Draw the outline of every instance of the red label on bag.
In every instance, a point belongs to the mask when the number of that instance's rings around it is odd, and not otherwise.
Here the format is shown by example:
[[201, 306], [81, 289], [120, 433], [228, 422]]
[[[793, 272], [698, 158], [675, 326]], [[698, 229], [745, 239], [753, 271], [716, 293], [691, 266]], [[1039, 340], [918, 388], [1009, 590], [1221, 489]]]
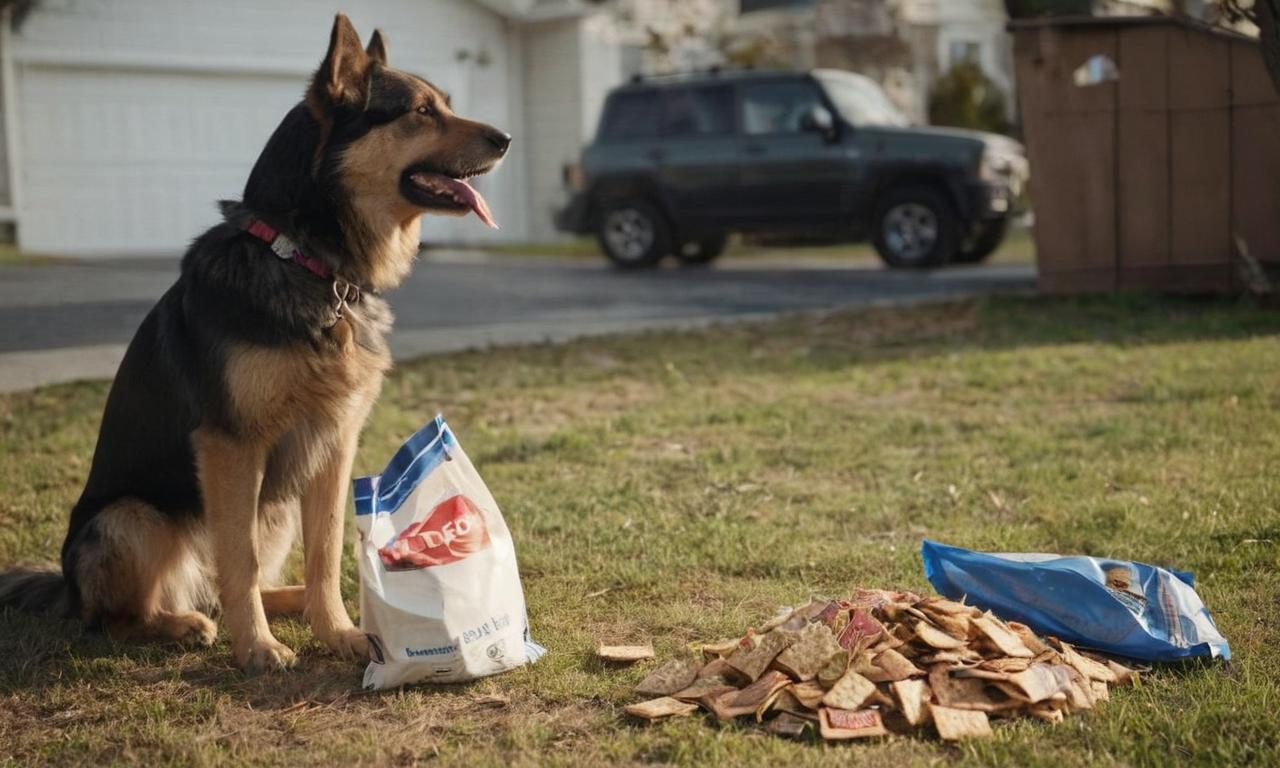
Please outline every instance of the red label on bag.
[[477, 507], [463, 495], [456, 495], [438, 504], [424, 520], [411, 524], [390, 544], [377, 551], [387, 570], [413, 570], [455, 562], [490, 546], [490, 538], [484, 518]]

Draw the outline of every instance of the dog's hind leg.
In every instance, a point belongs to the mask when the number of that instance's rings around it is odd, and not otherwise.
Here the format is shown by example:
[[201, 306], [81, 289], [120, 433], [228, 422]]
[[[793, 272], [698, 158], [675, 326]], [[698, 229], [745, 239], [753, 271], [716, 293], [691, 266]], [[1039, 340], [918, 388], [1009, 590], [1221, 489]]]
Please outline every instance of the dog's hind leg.
[[204, 614], [192, 609], [200, 600], [199, 572], [191, 526], [172, 519], [146, 503], [132, 498], [117, 501], [97, 512], [73, 543], [74, 579], [79, 593], [83, 616], [87, 622], [101, 620], [112, 637], [119, 640], [158, 640], [209, 645], [216, 636], [216, 625]]

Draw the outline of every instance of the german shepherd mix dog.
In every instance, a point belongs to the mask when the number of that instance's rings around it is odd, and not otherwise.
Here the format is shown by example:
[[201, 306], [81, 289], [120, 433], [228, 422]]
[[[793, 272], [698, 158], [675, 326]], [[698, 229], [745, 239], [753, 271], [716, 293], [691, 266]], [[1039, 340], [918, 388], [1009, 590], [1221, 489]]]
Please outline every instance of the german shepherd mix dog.
[[[341, 599], [339, 578], [348, 482], [358, 437], [391, 362], [385, 339], [393, 318], [379, 293], [400, 283], [417, 255], [421, 214], [476, 215], [493, 226], [486, 202], [464, 179], [492, 170], [504, 155], [512, 138], [496, 128], [454, 115], [447, 95], [420, 78], [389, 67], [383, 37], [376, 30], [366, 50], [346, 16], [337, 15], [326, 56], [301, 102], [286, 115], [257, 159], [240, 203], [223, 203], [224, 221], [198, 237], [184, 257], [180, 277], [148, 315], [130, 344], [109, 395], [88, 481], [71, 515], [60, 568], [23, 568], [0, 575], [0, 604], [59, 610], [105, 628], [115, 638], [212, 643], [217, 630], [208, 615], [220, 606], [236, 663], [250, 672], [288, 668], [295, 653], [272, 637], [267, 614], [303, 611], [317, 639], [340, 656], [367, 657], [367, 639], [352, 623]], [[273, 588], [300, 524], [305, 553], [305, 587]]]

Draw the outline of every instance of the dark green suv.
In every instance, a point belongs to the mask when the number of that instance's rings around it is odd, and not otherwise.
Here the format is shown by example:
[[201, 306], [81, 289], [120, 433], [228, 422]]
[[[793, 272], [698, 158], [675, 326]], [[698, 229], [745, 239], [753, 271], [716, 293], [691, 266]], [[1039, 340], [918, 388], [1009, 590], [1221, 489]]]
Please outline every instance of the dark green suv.
[[926, 267], [982, 260], [998, 247], [1028, 174], [1022, 145], [1003, 136], [961, 130], [911, 126], [871, 79], [832, 69], [803, 73], [748, 71], [715, 73], [635, 81], [610, 92], [594, 142], [585, 149], [580, 164], [566, 168], [566, 180], [572, 192], [569, 203], [555, 215], [558, 228], [572, 233], [596, 234], [607, 257], [620, 267], [651, 267], [670, 254], [687, 263], [707, 262], [721, 254], [730, 231], [833, 240], [871, 239], [885, 262], [892, 267]]

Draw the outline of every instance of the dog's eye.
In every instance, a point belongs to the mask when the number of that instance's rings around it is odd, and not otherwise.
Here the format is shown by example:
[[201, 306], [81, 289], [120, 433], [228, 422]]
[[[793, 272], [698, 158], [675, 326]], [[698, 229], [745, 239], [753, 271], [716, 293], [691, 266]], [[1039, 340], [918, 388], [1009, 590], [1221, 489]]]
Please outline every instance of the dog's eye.
[[434, 109], [429, 105], [422, 105], [417, 108], [416, 112], [424, 116], [431, 116], [435, 114]]

